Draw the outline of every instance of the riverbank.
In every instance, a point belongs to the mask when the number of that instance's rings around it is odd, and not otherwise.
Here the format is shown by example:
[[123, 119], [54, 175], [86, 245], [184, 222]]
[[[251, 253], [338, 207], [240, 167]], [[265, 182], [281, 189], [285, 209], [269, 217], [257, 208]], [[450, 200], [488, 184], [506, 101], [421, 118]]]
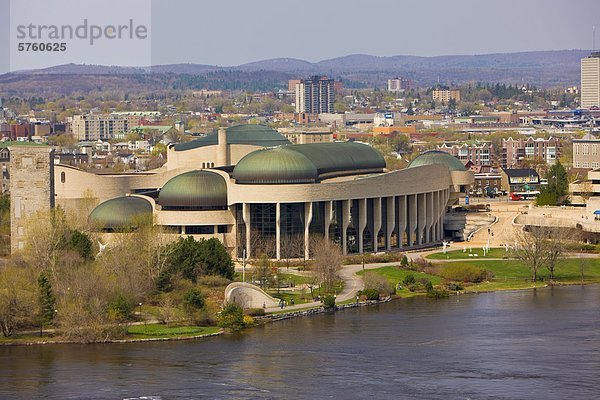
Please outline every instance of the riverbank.
[[[146, 325], [139, 324], [128, 326], [128, 337], [121, 339], [109, 339], [102, 341], [96, 341], [93, 343], [127, 343], [150, 342], [178, 340], [193, 340], [222, 335], [224, 330], [217, 327], [173, 327], [169, 328], [164, 325], [156, 324], [150, 324]], [[56, 344], [81, 344], [81, 341], [61, 339], [59, 336], [55, 338], [50, 336], [40, 338], [35, 336], [38, 334], [28, 333], [13, 337], [5, 338], [0, 338], [0, 346], [26, 346]]]

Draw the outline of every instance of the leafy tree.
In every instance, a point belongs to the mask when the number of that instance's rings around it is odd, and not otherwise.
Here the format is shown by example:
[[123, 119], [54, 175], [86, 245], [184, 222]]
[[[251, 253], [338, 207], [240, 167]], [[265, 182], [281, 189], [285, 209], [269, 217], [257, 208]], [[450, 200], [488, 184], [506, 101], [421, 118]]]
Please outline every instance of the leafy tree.
[[196, 282], [197, 278], [202, 275], [220, 275], [232, 280], [234, 273], [233, 262], [225, 247], [218, 239], [212, 238], [207, 240], [203, 239], [196, 241], [192, 236], [185, 238], [180, 238], [176, 241], [170, 244], [169, 248], [166, 252], [168, 255], [167, 268], [163, 269], [157, 280], [157, 287], [161, 290], [165, 291], [170, 289], [169, 281], [174, 274], [179, 273], [186, 279]]
[[201, 292], [196, 288], [190, 288], [185, 294], [183, 298], [183, 306], [186, 311], [193, 311], [200, 310], [204, 309], [205, 305], [205, 299]]
[[566, 201], [568, 194], [568, 185], [569, 185], [567, 172], [561, 162], [557, 160], [555, 164], [550, 167], [546, 176], [548, 181], [547, 185], [541, 192], [536, 201], [537, 205], [555, 205], [562, 204]]
[[75, 251], [85, 260], [89, 260], [93, 258], [92, 243], [88, 235], [77, 230], [71, 232], [69, 240], [68, 245], [71, 249]]
[[38, 299], [40, 308], [40, 327], [42, 330], [44, 325], [51, 325], [54, 319], [55, 314], [56, 298], [53, 293], [52, 286], [50, 281], [45, 273], [41, 273], [38, 278], [38, 285], [39, 295]]

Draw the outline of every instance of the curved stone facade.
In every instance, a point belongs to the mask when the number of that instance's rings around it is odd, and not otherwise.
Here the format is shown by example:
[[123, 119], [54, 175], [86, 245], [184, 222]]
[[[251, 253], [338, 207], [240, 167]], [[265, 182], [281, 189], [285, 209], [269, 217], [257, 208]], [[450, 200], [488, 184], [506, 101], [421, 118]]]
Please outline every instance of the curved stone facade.
[[[355, 162], [345, 160], [329, 161], [322, 154], [334, 154], [343, 158], [345, 149], [355, 148], [368, 155], [369, 151], [359, 148], [366, 145], [340, 143], [336, 150], [336, 143], [316, 144], [306, 156], [321, 171], [317, 180], [305, 182], [283, 183], [236, 182], [233, 165], [234, 160], [226, 156], [205, 162], [205, 173], [223, 183], [226, 189], [219, 189], [221, 199], [227, 202], [216, 209], [213, 204], [195, 204], [196, 209], [184, 208], [175, 209], [161, 206], [160, 193], [170, 179], [198, 169], [198, 159], [208, 159], [220, 148], [228, 148], [222, 137], [220, 143], [176, 152], [189, 162], [179, 163], [175, 169], [164, 168], [141, 174], [97, 175], [57, 164], [54, 173], [57, 204], [67, 208], [76, 208], [90, 196], [100, 203], [110, 199], [131, 194], [142, 194], [159, 201], [151, 201], [155, 223], [169, 227], [183, 235], [219, 238], [235, 257], [241, 258], [245, 249], [248, 258], [265, 254], [272, 258], [311, 258], [314, 238], [325, 237], [339, 244], [345, 254], [416, 248], [441, 242], [444, 237], [443, 217], [448, 206], [454, 204], [473, 182], [473, 174], [468, 171], [456, 171], [443, 162], [430, 162], [425, 165], [389, 172], [369, 168], [381, 166], [378, 156], [370, 156]], [[239, 159], [255, 150], [251, 144], [245, 144], [246, 154], [239, 154]], [[244, 176], [252, 178], [252, 169]], [[170, 197], [178, 194], [170, 188]], [[279, 152], [286, 154], [284, 145]], [[210, 162], [211, 168], [206, 167], [206, 162]], [[256, 175], [262, 172], [257, 168]]]

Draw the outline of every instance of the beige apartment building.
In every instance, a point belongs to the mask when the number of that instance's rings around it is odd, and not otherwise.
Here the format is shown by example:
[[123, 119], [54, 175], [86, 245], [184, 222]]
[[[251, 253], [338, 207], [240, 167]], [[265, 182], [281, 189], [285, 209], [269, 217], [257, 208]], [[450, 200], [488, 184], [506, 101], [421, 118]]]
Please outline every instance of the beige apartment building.
[[305, 127], [301, 128], [279, 128], [277, 131], [293, 144], [303, 144], [316, 143], [333, 142], [333, 133], [331, 128], [318, 128]]
[[460, 94], [460, 90], [439, 89], [435, 89], [432, 93], [432, 97], [434, 102], [440, 102], [446, 104], [452, 99], [459, 103], [460, 99], [461, 99]]
[[600, 140], [588, 133], [580, 139], [573, 139], [573, 165], [575, 168], [588, 169], [596, 169], [600, 168]]
[[108, 114], [91, 114], [76, 115], [69, 118], [70, 129], [74, 137], [81, 141], [98, 140], [108, 140], [113, 139], [126, 133], [132, 128], [139, 125], [142, 119], [152, 119], [160, 116], [160, 112], [146, 111], [134, 111], [130, 112], [115, 112]]
[[582, 108], [600, 107], [600, 52], [593, 52], [590, 56], [581, 60], [581, 100], [580, 104]]

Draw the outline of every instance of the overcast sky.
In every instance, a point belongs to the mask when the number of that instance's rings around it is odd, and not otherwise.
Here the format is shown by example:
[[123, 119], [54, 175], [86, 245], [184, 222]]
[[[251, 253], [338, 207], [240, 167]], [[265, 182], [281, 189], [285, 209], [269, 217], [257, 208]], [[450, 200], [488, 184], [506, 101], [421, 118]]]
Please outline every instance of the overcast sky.
[[[426, 56], [592, 48], [592, 28], [597, 25], [597, 43], [600, 48], [600, 0], [293, 0], [12, 0], [10, 35], [6, 27], [8, 0], [0, 0], [0, 73], [6, 67], [7, 47], [12, 55], [11, 69], [37, 68], [70, 62], [111, 65], [147, 65], [149, 58], [153, 64], [194, 63], [229, 66], [270, 58], [287, 57], [315, 61], [358, 53], [382, 56], [403, 55]], [[15, 24], [17, 20], [45, 24], [80, 23], [84, 17], [97, 20], [99, 24], [121, 23], [120, 19], [133, 18], [144, 23], [150, 18], [151, 56], [149, 48], [140, 46], [131, 51], [125, 50], [128, 43], [105, 42], [86, 52], [82, 42], [69, 44], [69, 51], [59, 54], [16, 53]]]

